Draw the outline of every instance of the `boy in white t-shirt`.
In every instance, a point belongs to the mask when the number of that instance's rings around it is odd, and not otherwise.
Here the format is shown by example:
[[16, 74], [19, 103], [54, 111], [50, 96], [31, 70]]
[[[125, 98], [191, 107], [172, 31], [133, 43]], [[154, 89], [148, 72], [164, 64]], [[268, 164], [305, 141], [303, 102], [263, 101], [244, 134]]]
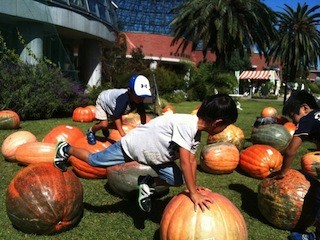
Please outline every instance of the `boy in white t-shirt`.
[[[60, 142], [57, 146], [57, 152], [54, 161], [55, 166], [63, 171], [67, 170], [67, 160], [72, 155], [84, 161], [93, 166], [104, 166], [106, 167], [121, 164], [131, 161], [136, 161], [142, 164], [151, 166], [158, 174], [158, 178], [153, 178], [149, 176], [140, 177], [138, 183], [139, 193], [138, 202], [141, 209], [147, 212], [151, 211], [151, 196], [155, 186], [180, 186], [185, 182], [190, 193], [190, 197], [194, 204], [196, 211], [199, 206], [203, 212], [211, 201], [208, 197], [201, 194], [198, 190], [200, 187], [196, 185], [196, 174], [197, 164], [195, 154], [201, 138], [201, 131], [207, 132], [211, 135], [216, 134], [224, 130], [228, 125], [233, 123], [237, 120], [238, 114], [236, 105], [232, 98], [225, 94], [217, 94], [203, 101], [196, 115], [186, 114], [179, 114], [165, 115], [155, 118], [146, 124], [139, 126], [128, 133], [119, 141], [102, 151], [97, 153], [91, 153], [84, 149], [74, 147], [65, 142]], [[180, 159], [180, 169], [175, 162], [176, 159]]]
[[88, 143], [92, 145], [96, 144], [95, 132], [102, 130], [104, 136], [107, 137], [109, 136], [109, 121], [115, 124], [116, 129], [117, 129], [122, 137], [125, 135], [122, 125], [121, 116], [136, 110], [140, 117], [141, 123], [144, 124], [146, 123], [146, 116], [144, 102], [145, 97], [151, 97], [151, 94], [149, 80], [145, 76], [141, 75], [133, 75], [130, 79], [128, 89], [111, 89], [103, 91], [100, 93], [96, 101], [96, 119], [100, 120], [90, 128], [87, 132], [87, 137]]

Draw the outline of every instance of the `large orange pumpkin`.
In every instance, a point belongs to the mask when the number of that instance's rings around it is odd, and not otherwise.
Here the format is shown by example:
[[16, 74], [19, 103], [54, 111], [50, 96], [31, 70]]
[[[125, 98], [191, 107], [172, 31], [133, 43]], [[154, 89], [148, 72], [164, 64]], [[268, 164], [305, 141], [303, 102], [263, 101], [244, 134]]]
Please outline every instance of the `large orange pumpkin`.
[[242, 129], [238, 127], [233, 124], [231, 124], [227, 127], [221, 132], [217, 134], [213, 135], [208, 135], [207, 141], [207, 145], [208, 144], [219, 142], [229, 142], [235, 145], [239, 150], [239, 151], [243, 148], [245, 141], [245, 137], [244, 133]]
[[72, 117], [73, 121], [78, 122], [92, 122], [94, 120], [95, 116], [93, 114], [91, 109], [86, 107], [78, 107], [74, 109]]
[[314, 152], [310, 152], [306, 154], [301, 157], [301, 169], [309, 173], [314, 176], [319, 178], [318, 171], [320, 175], [320, 151], [316, 151]]
[[242, 151], [240, 155], [240, 159], [239, 164], [240, 168], [246, 173], [252, 177], [260, 179], [268, 177], [271, 173], [280, 170], [282, 165], [283, 158], [280, 152], [276, 149], [268, 145], [256, 144], [250, 146]]
[[[134, 128], [141, 124], [140, 115], [136, 113], [130, 113], [128, 114], [122, 115], [122, 125], [128, 126], [129, 127]], [[146, 122], [149, 122], [151, 119], [152, 118], [148, 115], [146, 115]]]
[[207, 208], [203, 213], [199, 208], [195, 213], [194, 208], [194, 204], [191, 200], [188, 191], [185, 191], [172, 198], [166, 207], [163, 213], [160, 225], [161, 240], [192, 239], [203, 239], [226, 240], [248, 240], [248, 233], [246, 223], [241, 213], [235, 205], [227, 198], [217, 193], [207, 190], [200, 190], [201, 193], [211, 198], [212, 202], [209, 211]]
[[316, 203], [317, 190], [319, 183], [315, 178], [308, 178], [298, 171], [291, 168], [286, 174], [283, 179], [277, 180], [273, 178], [267, 178], [261, 181], [258, 187], [258, 207], [263, 216], [273, 225], [281, 229], [293, 231], [304, 231], [314, 223], [315, 217], [319, 206]]
[[55, 127], [49, 132], [45, 135], [42, 141], [42, 142], [51, 143], [57, 143], [60, 141], [65, 141], [72, 145], [72, 144], [80, 138], [84, 137], [85, 135], [81, 129], [77, 127], [63, 124], [64, 125], [59, 125]]
[[273, 107], [269, 106], [264, 108], [263, 108], [260, 115], [265, 118], [267, 117], [276, 118], [277, 116], [277, 110]]
[[23, 144], [18, 147], [17, 146], [16, 153], [15, 152], [17, 162], [23, 165], [27, 165], [35, 163], [45, 162], [49, 163], [53, 163], [53, 160], [56, 154], [56, 148], [55, 150], [56, 145], [52, 143], [36, 142], [29, 142], [24, 144]]
[[96, 107], [93, 105], [89, 105], [85, 107], [88, 108], [91, 110], [91, 111], [93, 115], [93, 121], [95, 119], [96, 113]]
[[0, 129], [4, 130], [9, 129], [16, 129], [20, 127], [20, 119], [19, 115], [15, 112], [11, 110], [1, 110], [0, 113]]
[[[72, 155], [69, 159], [72, 166], [73, 166], [73, 170], [76, 174], [78, 176], [82, 178], [91, 179], [100, 179], [107, 178], [107, 171], [105, 167], [96, 167], [92, 166], [85, 162], [73, 156]], [[101, 151], [110, 146], [110, 142], [104, 142], [97, 140], [95, 145], [92, 145], [88, 144], [87, 139], [86, 137], [82, 137], [75, 142], [73, 146], [86, 149], [92, 153]]]
[[81, 182], [70, 170], [63, 172], [55, 168], [52, 163], [39, 163], [32, 164], [18, 172], [16, 176], [11, 181], [7, 189], [6, 196], [6, 208], [7, 214], [14, 227], [26, 233], [43, 234], [52, 234], [64, 231], [73, 228], [81, 220], [83, 213], [83, 190]]
[[16, 161], [16, 155], [15, 157], [16, 150], [19, 146], [28, 142], [37, 142], [37, 140], [36, 136], [32, 133], [28, 131], [18, 131], [11, 134], [3, 141], [1, 150], [3, 155], [6, 160], [11, 161]]
[[235, 145], [231, 143], [227, 143], [221, 142], [223, 143], [215, 143], [204, 146], [201, 151], [200, 165], [205, 172], [216, 174], [225, 174], [233, 172], [236, 168], [239, 162], [239, 151]]

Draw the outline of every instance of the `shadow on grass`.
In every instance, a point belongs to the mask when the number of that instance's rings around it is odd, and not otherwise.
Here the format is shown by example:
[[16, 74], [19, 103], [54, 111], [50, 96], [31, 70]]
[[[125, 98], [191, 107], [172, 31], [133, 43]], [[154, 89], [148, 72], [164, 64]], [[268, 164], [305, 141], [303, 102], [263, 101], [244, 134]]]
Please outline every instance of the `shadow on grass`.
[[[109, 205], [103, 205], [95, 206], [89, 203], [84, 202], [84, 208], [90, 212], [99, 213], [115, 213], [119, 212], [124, 213], [132, 218], [134, 225], [137, 229], [145, 229], [145, 220], [149, 220], [155, 223], [160, 224], [163, 211], [166, 206], [171, 199], [171, 197], [167, 197], [162, 199], [158, 199], [152, 198], [152, 207], [151, 212], [148, 213], [144, 212], [140, 209], [136, 200], [131, 198], [127, 200], [121, 199], [117, 203]], [[160, 239], [158, 229], [155, 234], [153, 239]]]
[[258, 208], [257, 195], [257, 193], [253, 191], [253, 190], [242, 184], [229, 184], [229, 189], [239, 192], [241, 194], [241, 198], [242, 202], [241, 209], [245, 212], [250, 216], [256, 219], [265, 224], [270, 225], [269, 223], [260, 212]]

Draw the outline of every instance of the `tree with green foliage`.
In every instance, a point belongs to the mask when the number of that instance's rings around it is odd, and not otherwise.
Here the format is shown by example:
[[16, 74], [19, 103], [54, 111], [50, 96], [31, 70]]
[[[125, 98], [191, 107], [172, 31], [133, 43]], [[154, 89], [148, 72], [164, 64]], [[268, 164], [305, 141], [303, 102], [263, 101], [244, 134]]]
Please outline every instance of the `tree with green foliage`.
[[[270, 55], [272, 55], [273, 59], [280, 59], [284, 66], [283, 78], [286, 86], [288, 81], [296, 81], [300, 72], [307, 74], [308, 70], [311, 66], [318, 66], [318, 59], [320, 55], [320, 33], [317, 27], [320, 23], [320, 4], [310, 8], [306, 3], [301, 6], [299, 2], [296, 10], [285, 4], [284, 12], [277, 12], [278, 24], [278, 37], [270, 49]], [[284, 101], [286, 101], [287, 87], [285, 87], [285, 94]]]
[[250, 54], [253, 46], [257, 47], [260, 54], [264, 54], [267, 58], [267, 51], [271, 43], [275, 36], [275, 31], [274, 24], [276, 19], [274, 12], [259, 0], [232, 0], [228, 1], [222, 0], [190, 0], [171, 10], [177, 15], [170, 24], [174, 33], [173, 45], [178, 43], [182, 39], [179, 48], [185, 49], [190, 42], [194, 50], [201, 43], [204, 56], [206, 56], [206, 52], [210, 50], [216, 54], [216, 61], [220, 70], [225, 70], [226, 64], [230, 59], [234, 51], [238, 50], [242, 58], [246, 52]]

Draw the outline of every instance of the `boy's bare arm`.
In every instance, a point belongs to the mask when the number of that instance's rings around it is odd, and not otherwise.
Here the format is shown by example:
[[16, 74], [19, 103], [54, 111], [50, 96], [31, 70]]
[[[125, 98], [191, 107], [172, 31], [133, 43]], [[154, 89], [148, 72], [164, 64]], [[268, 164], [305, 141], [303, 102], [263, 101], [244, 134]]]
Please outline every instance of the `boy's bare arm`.
[[122, 137], [126, 135], [122, 127], [122, 123], [121, 118], [114, 118], [113, 120], [117, 129], [119, 132], [121, 136]]
[[185, 179], [186, 185], [189, 191], [191, 200], [193, 201], [195, 209], [195, 212], [199, 206], [203, 212], [206, 208], [209, 209], [209, 207], [208, 203], [212, 202], [212, 200], [206, 196], [202, 195], [201, 193], [197, 191], [196, 178], [196, 163], [194, 154], [193, 154], [189, 151], [181, 147], [180, 147], [179, 151], [180, 157], [180, 165]]

